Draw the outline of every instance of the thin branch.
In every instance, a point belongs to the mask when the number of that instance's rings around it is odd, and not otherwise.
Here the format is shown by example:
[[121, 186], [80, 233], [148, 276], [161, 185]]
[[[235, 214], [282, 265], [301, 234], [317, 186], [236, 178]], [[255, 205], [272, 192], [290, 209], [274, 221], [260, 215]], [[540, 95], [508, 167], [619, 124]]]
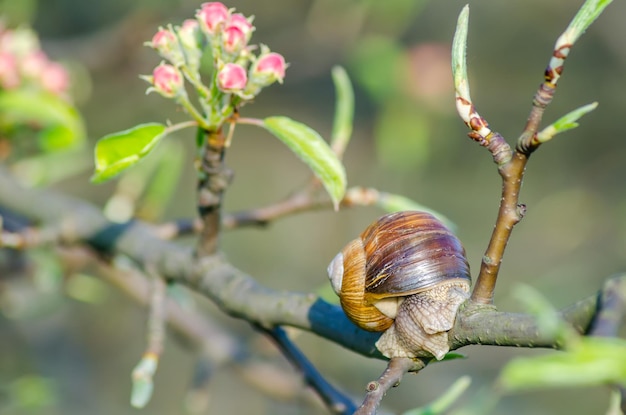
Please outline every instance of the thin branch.
[[319, 395], [332, 413], [348, 415], [354, 413], [356, 407], [352, 401], [329, 383], [317, 370], [314, 366], [289, 338], [285, 331], [280, 327], [276, 327], [269, 329], [256, 325], [256, 327], [271, 338], [276, 344], [286, 358], [300, 371], [304, 378], [306, 384], [313, 388]]
[[131, 402], [132, 406], [139, 408], [143, 408], [149, 401], [152, 395], [153, 387], [153, 377], [156, 372], [160, 358], [163, 351], [165, 337], [166, 305], [166, 291], [165, 282], [148, 266], [145, 268], [150, 269], [149, 273], [151, 278], [150, 312], [148, 322], [147, 346], [142, 358], [135, 368], [132, 373], [132, 387]]
[[539, 87], [533, 99], [533, 105], [524, 130], [518, 140], [516, 150], [528, 156], [541, 144], [536, 135], [545, 109], [553, 99], [556, 88], [564, 68], [564, 63], [572, 47], [583, 33], [613, 0], [587, 0], [581, 7], [564, 32], [560, 35], [555, 44], [552, 55], [544, 74], [544, 81]]
[[[273, 363], [256, 359], [249, 352], [241, 339], [236, 338], [214, 322], [209, 315], [187, 308], [183, 308], [171, 298], [165, 297], [165, 312], [167, 323], [177, 336], [173, 337], [182, 339], [185, 346], [200, 353], [198, 370], [203, 373], [211, 372], [215, 369], [228, 365], [248, 384], [266, 394], [277, 399], [295, 401], [303, 398], [318, 406], [320, 401], [304, 388], [298, 375], [279, 368]], [[103, 260], [89, 250], [76, 247], [71, 249], [72, 257], [83, 256], [82, 263], [96, 264], [98, 275], [140, 304], [148, 306], [150, 298], [149, 280], [133, 268], [117, 266]], [[195, 407], [202, 405], [205, 383], [199, 380], [189, 392], [190, 396], [188, 400], [193, 400]], [[61, 252], [68, 252], [67, 248]]]
[[510, 147], [498, 133], [492, 132], [486, 120], [478, 114], [471, 99], [467, 74], [466, 53], [469, 7], [465, 6], [459, 16], [452, 49], [453, 76], [455, 86], [457, 110], [461, 118], [471, 130], [469, 136], [490, 150], [502, 180], [502, 195], [496, 223], [486, 251], [481, 262], [481, 267], [470, 299], [477, 304], [493, 304], [496, 281], [507, 244], [514, 226], [524, 217], [526, 206], [519, 203], [519, 196], [524, 173], [529, 156], [542, 142], [536, 136], [546, 106], [552, 101], [558, 80], [562, 72], [564, 62], [574, 42], [611, 1], [588, 0], [581, 8], [566, 30], [557, 40], [552, 57], [545, 72], [545, 80], [540, 86], [533, 100], [533, 105], [527, 123], [518, 141], [515, 151], [511, 152]]
[[416, 372], [425, 367], [427, 362], [420, 359], [413, 360], [409, 358], [392, 358], [389, 362], [386, 369], [376, 381], [369, 382], [366, 388], [367, 393], [363, 403], [354, 414], [357, 415], [371, 415], [376, 414], [376, 410], [385, 394], [393, 387], [398, 386], [404, 374], [410, 371]]
[[[333, 205], [331, 200], [325, 192], [318, 192], [319, 186], [310, 185], [304, 189], [294, 193], [281, 201], [262, 207], [236, 212], [222, 214], [222, 229], [235, 229], [248, 226], [266, 226], [271, 222], [294, 214], [323, 209], [331, 209]], [[356, 206], [368, 206], [377, 205], [384, 207], [391, 205], [397, 196], [371, 188], [357, 186], [348, 189], [340, 204], [341, 207], [348, 208]], [[155, 226], [155, 232], [163, 239], [171, 239], [201, 232], [202, 228], [202, 223], [200, 219], [180, 219], [175, 221]]]

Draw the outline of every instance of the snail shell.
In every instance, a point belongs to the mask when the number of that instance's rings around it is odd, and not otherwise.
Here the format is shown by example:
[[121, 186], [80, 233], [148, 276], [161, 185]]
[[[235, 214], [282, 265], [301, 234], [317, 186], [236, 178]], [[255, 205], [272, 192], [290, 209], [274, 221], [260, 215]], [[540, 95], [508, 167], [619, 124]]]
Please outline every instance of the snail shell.
[[363, 329], [371, 331], [386, 331], [376, 345], [386, 357], [430, 355], [441, 358], [448, 352], [447, 331], [452, 327], [458, 306], [467, 298], [470, 284], [469, 266], [461, 243], [442, 223], [429, 213], [414, 211], [406, 211], [389, 214], [380, 218], [364, 230], [360, 237], [352, 241], [333, 259], [328, 268], [328, 272], [334, 291], [339, 295], [342, 308], [350, 320]]

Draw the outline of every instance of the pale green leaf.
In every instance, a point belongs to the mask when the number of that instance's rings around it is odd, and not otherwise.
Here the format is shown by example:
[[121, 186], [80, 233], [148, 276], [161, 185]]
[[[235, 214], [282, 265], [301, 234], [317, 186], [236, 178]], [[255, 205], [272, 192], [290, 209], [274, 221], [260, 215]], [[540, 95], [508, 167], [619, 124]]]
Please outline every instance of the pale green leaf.
[[346, 188], [346, 174], [342, 163], [321, 136], [315, 131], [304, 124], [295, 121], [289, 118], [277, 116], [264, 119], [263, 126], [278, 138], [309, 166], [314, 173], [321, 181], [331, 198], [336, 208], [344, 196]]
[[587, 0], [581, 7], [570, 23], [564, 34], [567, 38], [569, 43], [573, 44], [584, 32], [599, 16], [603, 11], [613, 0]]
[[150, 400], [152, 396], [154, 388], [153, 381], [153, 377], [156, 372], [158, 365], [158, 357], [153, 353], [146, 353], [134, 369], [131, 376], [132, 381], [131, 400], [131, 405], [136, 408], [144, 408]]
[[599, 105], [595, 102], [578, 108], [565, 115], [541, 131], [537, 135], [537, 140], [542, 143], [546, 142], [553, 138], [555, 135], [574, 128], [578, 127], [579, 125], [577, 121], [583, 116], [592, 111]]
[[140, 161], [144, 157], [148, 154], [165, 135], [166, 126], [156, 123], [148, 123], [136, 126], [130, 129], [110, 134], [100, 139], [96, 145], [95, 152], [95, 172], [91, 180], [95, 183], [103, 182], [111, 178]]
[[614, 383], [626, 385], [626, 340], [614, 338], [584, 337], [574, 347], [565, 352], [557, 352], [542, 356], [527, 358], [516, 358], [506, 365], [501, 374], [500, 379], [502, 385], [509, 391], [533, 388], [587, 386]]
[[469, 14], [469, 7], [467, 4], [462, 10], [458, 18], [457, 25], [453, 40], [452, 51], [452, 69], [455, 88], [457, 95], [471, 102], [468, 79], [467, 77], [466, 54]]
[[345, 69], [339, 66], [335, 66], [332, 70], [332, 76], [335, 88], [336, 94], [335, 114], [331, 138], [331, 147], [337, 154], [342, 155], [352, 135], [354, 112], [354, 92], [349, 78]]

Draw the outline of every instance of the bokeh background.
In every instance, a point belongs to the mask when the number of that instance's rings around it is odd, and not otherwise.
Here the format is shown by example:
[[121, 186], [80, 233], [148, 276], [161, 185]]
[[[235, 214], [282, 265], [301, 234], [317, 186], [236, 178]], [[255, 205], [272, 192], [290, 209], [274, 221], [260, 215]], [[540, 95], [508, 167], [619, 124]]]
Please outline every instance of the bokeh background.
[[[346, 67], [354, 83], [356, 95], [355, 131], [345, 158], [349, 183], [405, 195], [453, 219], [475, 274], [497, 213], [501, 182], [489, 154], [466, 137], [466, 128], [455, 114], [448, 53], [458, 13], [466, 1], [389, 0], [384, 2], [357, 0], [267, 1], [235, 0], [226, 4], [256, 17], [254, 43], [266, 43], [290, 62], [284, 85], [270, 87], [242, 112], [246, 116], [286, 115], [306, 123], [328, 138], [332, 122], [334, 99], [330, 70], [334, 64]], [[514, 296], [516, 284], [527, 283], [541, 292], [558, 308], [594, 293], [608, 276], [626, 269], [626, 135], [622, 124], [626, 111], [626, 3], [615, 1], [581, 39], [571, 52], [555, 98], [544, 118], [546, 123], [581, 105], [598, 100], [600, 107], [582, 120], [581, 126], [541, 147], [530, 159], [521, 199], [528, 207], [527, 215], [514, 231], [502, 269], [495, 302], [501, 310], [522, 311], [524, 306]], [[89, 302], [71, 295], [44, 301], [37, 293], [20, 313], [9, 307], [0, 316], [0, 412], [15, 414], [137, 414], [129, 405], [130, 373], [144, 349], [146, 310], [103, 283]], [[184, 119], [172, 104], [155, 94], [145, 95], [146, 84], [137, 74], [148, 74], [160, 59], [144, 44], [161, 24], [178, 23], [193, 15], [200, 2], [187, 0], [128, 1], [124, 0], [3, 0], [0, 5], [9, 25], [30, 24], [39, 32], [45, 52], [69, 65], [78, 81], [75, 93], [89, 132], [90, 146], [76, 162], [81, 173], [52, 184], [54, 188], [105, 206], [117, 184], [90, 185], [91, 147], [100, 136], [143, 122]], [[511, 143], [522, 129], [555, 41], [582, 2], [577, 0], [481, 1], [471, 1], [468, 60], [472, 94], [478, 110]], [[312, 212], [282, 219], [263, 229], [243, 229], [224, 233], [222, 247], [232, 262], [271, 288], [311, 292], [326, 287], [326, 265], [336, 252], [382, 212], [375, 208], [355, 208], [338, 212]], [[224, 207], [232, 211], [273, 203], [307, 182], [308, 169], [271, 135], [251, 127], [240, 126], [226, 161], [237, 173]], [[551, 352], [488, 347], [467, 347], [465, 360], [431, 365], [418, 376], [408, 376], [384, 401], [385, 408], [397, 413], [432, 400], [463, 374], [474, 379], [461, 404], [494, 382], [502, 366], [513, 357]], [[356, 397], [362, 396], [365, 384], [383, 371], [385, 363], [360, 356], [303, 332], [295, 338], [310, 359], [337, 386]], [[297, 400], [285, 402], [267, 397], [243, 382], [238, 374], [225, 369], [211, 377], [208, 413], [304, 414], [324, 412]], [[536, 391], [504, 397], [493, 413], [574, 414], [603, 413], [608, 405], [608, 388], [597, 388]], [[182, 407], [197, 358], [175, 339], [169, 339], [156, 380], [155, 396], [143, 414], [185, 414]], [[160, 220], [194, 216], [193, 133], [182, 133], [170, 139], [183, 159], [180, 181], [156, 217]], [[289, 367], [244, 323], [218, 314], [218, 319], [279, 364]]]

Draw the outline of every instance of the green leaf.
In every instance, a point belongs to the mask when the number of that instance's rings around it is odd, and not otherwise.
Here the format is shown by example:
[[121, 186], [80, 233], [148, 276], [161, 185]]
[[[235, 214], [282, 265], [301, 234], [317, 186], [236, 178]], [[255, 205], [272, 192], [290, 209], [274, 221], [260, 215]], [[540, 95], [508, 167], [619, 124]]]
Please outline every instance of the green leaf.
[[581, 107], [580, 107], [568, 113], [541, 131], [537, 135], [537, 139], [540, 143], [544, 143], [552, 139], [555, 135], [574, 128], [577, 128], [579, 125], [577, 121], [583, 116], [592, 111], [598, 106], [598, 102], [594, 102]]
[[453, 39], [452, 52], [452, 67], [455, 90], [457, 95], [471, 102], [468, 80], [467, 73], [466, 52], [469, 15], [469, 5], [463, 6], [463, 8], [458, 18], [457, 25]]
[[335, 114], [331, 138], [331, 148], [341, 157], [352, 135], [354, 112], [354, 92], [349, 78], [345, 69], [339, 66], [335, 66], [332, 70], [332, 76], [336, 92]]
[[336, 209], [344, 196], [347, 182], [344, 168], [341, 162], [328, 145], [318, 133], [304, 124], [295, 121], [289, 118], [277, 116], [264, 119], [263, 124], [265, 128], [278, 138], [309, 166], [316, 176], [320, 179], [331, 198]]
[[597, 18], [610, 3], [612, 3], [612, 0], [587, 0], [581, 7], [562, 36], [567, 37], [567, 42], [573, 44]]
[[96, 145], [95, 152], [95, 173], [90, 180], [95, 183], [100, 183], [110, 179], [124, 170], [134, 165], [147, 155], [165, 135], [166, 126], [156, 123], [148, 123], [136, 126], [130, 129], [108, 135], [100, 139]]
[[626, 343], [625, 339], [592, 337], [587, 337], [580, 339], [577, 345], [566, 352], [557, 352], [541, 356], [529, 358], [516, 358], [506, 365], [501, 374], [500, 381], [505, 388], [510, 391], [533, 388], [585, 386], [598, 385], [610, 383], [626, 384]]
[[153, 377], [156, 372], [158, 365], [158, 357], [155, 353], [146, 352], [138, 364], [133, 370], [131, 377], [132, 381], [131, 400], [131, 406], [138, 408], [144, 408], [150, 400], [152, 396], [154, 388], [153, 381]]
[[77, 110], [70, 104], [64, 100], [50, 93], [24, 90], [16, 90], [0, 92], [0, 124], [4, 127], [13, 127], [19, 125], [36, 125], [40, 127], [41, 131], [38, 138], [39, 145], [43, 151], [52, 151], [67, 148], [82, 143], [85, 138], [85, 128], [82, 120]]

